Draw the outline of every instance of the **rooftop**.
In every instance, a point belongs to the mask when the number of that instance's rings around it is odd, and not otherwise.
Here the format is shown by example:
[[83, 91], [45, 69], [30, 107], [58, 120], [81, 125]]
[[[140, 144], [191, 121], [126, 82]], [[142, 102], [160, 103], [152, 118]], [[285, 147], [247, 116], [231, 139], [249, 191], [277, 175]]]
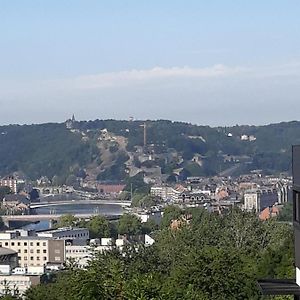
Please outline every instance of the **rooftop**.
[[13, 250], [7, 248], [1, 247], [0, 248], [0, 256], [7, 255], [16, 254], [17, 252]]
[[263, 295], [300, 295], [300, 286], [297, 285], [294, 279], [264, 279], [262, 280], [258, 280], [258, 285]]

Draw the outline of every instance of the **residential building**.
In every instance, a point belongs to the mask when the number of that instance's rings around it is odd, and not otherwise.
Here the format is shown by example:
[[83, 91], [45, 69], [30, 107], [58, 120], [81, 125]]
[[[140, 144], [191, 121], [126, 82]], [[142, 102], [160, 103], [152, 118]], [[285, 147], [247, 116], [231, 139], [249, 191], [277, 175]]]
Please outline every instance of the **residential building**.
[[0, 247], [3, 247], [11, 249], [17, 252], [19, 261], [19, 265], [22, 267], [35, 266], [45, 266], [49, 264], [63, 264], [65, 260], [65, 241], [51, 238], [47, 237], [31, 236], [21, 236], [17, 230], [16, 232], [0, 232]]
[[40, 275], [44, 271], [42, 268], [41, 272], [31, 268], [30, 267], [26, 269], [18, 267], [18, 253], [8, 248], [0, 247], [0, 295], [3, 295], [9, 291], [13, 295], [23, 295], [26, 290], [32, 286], [40, 283]]
[[278, 195], [276, 190], [270, 189], [251, 189], [253, 190], [249, 190], [245, 191], [244, 196], [244, 209], [248, 211], [251, 211], [260, 212], [267, 207], [271, 207], [276, 203], [278, 202]]
[[3, 178], [0, 180], [0, 186], [4, 187], [5, 186], [9, 187], [14, 194], [18, 193], [17, 192], [17, 181], [14, 177], [10, 176]]

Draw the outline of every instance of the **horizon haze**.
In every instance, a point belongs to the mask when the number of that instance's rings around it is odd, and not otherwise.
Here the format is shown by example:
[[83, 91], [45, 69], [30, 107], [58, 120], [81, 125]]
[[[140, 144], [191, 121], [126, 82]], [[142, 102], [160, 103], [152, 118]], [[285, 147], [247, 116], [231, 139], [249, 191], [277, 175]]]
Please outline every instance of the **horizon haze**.
[[219, 126], [229, 126], [237, 124], [260, 125], [298, 119], [300, 84], [300, 41], [299, 37], [300, 23], [300, 2], [293, 0], [264, 3], [257, 0], [247, 3], [240, 1], [171, 1], [114, 1], [106, 2], [90, 0], [38, 2], [31, 0], [23, 2], [8, 0], [0, 2], [0, 31], [1, 37], [0, 58], [0, 124], [25, 124], [53, 122], [64, 122], [73, 112], [78, 120], [101, 119], [128, 119], [131, 115], [136, 119], [170, 119], [202, 125]]

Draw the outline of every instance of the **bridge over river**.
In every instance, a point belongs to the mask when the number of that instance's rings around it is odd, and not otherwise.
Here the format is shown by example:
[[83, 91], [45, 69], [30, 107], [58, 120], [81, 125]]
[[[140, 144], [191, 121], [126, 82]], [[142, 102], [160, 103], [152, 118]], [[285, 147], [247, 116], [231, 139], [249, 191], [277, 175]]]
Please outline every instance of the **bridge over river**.
[[72, 200], [60, 201], [44, 202], [32, 203], [30, 206], [31, 209], [54, 206], [71, 205], [79, 205], [77, 204], [84, 205], [118, 205], [124, 207], [130, 207], [131, 205], [131, 201], [110, 200], [102, 199], [98, 199], [96, 200]]
[[[68, 209], [64, 211], [59, 208], [65, 206], [69, 207], [74, 206], [78, 205], [83, 206], [87, 208], [82, 210], [75, 208], [75, 211], [71, 211], [73, 216], [86, 219], [96, 215], [101, 215], [111, 220], [118, 219], [123, 212], [122, 210], [116, 209], [107, 211], [106, 209], [102, 210], [101, 207], [97, 210], [90, 210], [89, 207], [90, 206], [112, 205], [122, 207], [128, 207], [131, 205], [131, 201], [110, 200], [104, 199], [98, 199], [96, 200], [74, 200], [52, 201], [33, 203], [30, 205], [30, 209], [32, 209], [33, 214], [25, 215], [3, 215], [2, 217], [4, 224], [27, 222], [33, 222], [49, 220], [57, 220], [62, 216], [68, 213]], [[39, 213], [35, 213], [34, 210], [40, 208], [47, 208], [43, 212]], [[55, 207], [55, 209], [46, 210], [48, 207]]]
[[[51, 220], [57, 220], [62, 216], [65, 214], [40, 214], [38, 215], [6, 215], [2, 216], [2, 219], [5, 224], [7, 224], [12, 221], [34, 222], [38, 221]], [[78, 213], [73, 215], [78, 218], [87, 219], [93, 216], [99, 215], [103, 215], [104, 214], [96, 214], [92, 213], [88, 214], [84, 213]], [[104, 216], [111, 220], [119, 219], [120, 215], [110, 215], [108, 216], [104, 215]]]

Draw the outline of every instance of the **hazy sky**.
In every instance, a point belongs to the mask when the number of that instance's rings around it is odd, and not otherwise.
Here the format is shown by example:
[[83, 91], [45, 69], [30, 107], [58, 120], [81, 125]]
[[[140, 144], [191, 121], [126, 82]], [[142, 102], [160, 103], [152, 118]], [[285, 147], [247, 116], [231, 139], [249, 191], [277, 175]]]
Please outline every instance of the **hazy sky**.
[[50, 0], [0, 0], [0, 124], [23, 123], [62, 122], [74, 113], [77, 119], [115, 118], [127, 119], [131, 116], [137, 119], [169, 119], [186, 121], [199, 124], [220, 125], [243, 124], [265, 124], [279, 121], [300, 119], [300, 0], [293, 0], [208, 0], [144, 0], [105, 0]]

